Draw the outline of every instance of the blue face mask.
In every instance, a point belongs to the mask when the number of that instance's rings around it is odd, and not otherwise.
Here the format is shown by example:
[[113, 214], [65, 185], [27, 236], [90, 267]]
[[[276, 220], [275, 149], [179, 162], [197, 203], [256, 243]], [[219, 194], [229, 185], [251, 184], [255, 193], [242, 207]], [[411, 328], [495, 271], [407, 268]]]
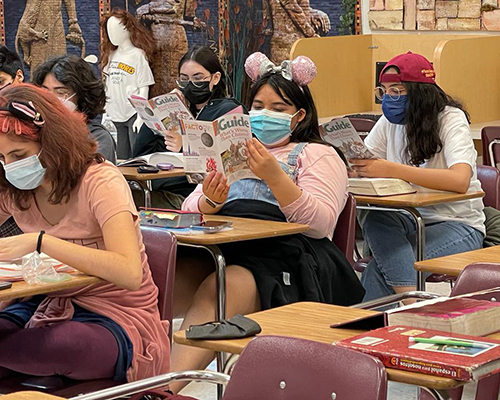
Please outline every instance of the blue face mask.
[[391, 123], [396, 124], [402, 125], [406, 124], [405, 117], [408, 106], [408, 102], [407, 95], [401, 95], [397, 101], [393, 99], [387, 94], [383, 96], [382, 103], [382, 110], [384, 115]]
[[15, 187], [20, 190], [32, 190], [37, 188], [43, 181], [46, 170], [42, 165], [39, 159], [39, 154], [28, 157], [24, 159], [6, 164], [2, 161], [6, 179]]
[[272, 146], [284, 142], [287, 138], [291, 136], [291, 123], [292, 119], [298, 112], [292, 115], [285, 113], [272, 111], [265, 109], [259, 110], [252, 110], [249, 112], [251, 128], [252, 132], [260, 142], [268, 146]]

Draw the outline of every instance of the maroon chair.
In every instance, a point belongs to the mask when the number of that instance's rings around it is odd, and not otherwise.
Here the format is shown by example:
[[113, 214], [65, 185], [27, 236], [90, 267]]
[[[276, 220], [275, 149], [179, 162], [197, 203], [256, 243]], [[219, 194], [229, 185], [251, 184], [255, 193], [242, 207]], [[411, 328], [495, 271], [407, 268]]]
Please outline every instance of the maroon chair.
[[353, 117], [347, 117], [353, 126], [355, 130], [359, 133], [369, 133], [373, 127], [375, 125], [376, 121], [369, 119], [365, 118]]
[[483, 200], [485, 206], [489, 206], [500, 210], [500, 172], [497, 168], [486, 165], [477, 165], [477, 175], [478, 179], [481, 183], [482, 188], [485, 193]]
[[[450, 295], [451, 297], [473, 292], [500, 287], [500, 264], [486, 263], [475, 263], [469, 265], [461, 271], [458, 277]], [[497, 400], [500, 386], [500, 375], [498, 373], [489, 377], [481, 379], [478, 384], [475, 399], [478, 400]], [[448, 391], [451, 400], [457, 400], [461, 399], [463, 388], [458, 388]], [[431, 400], [434, 398], [422, 391], [420, 395], [420, 400]], [[491, 300], [491, 295], [485, 295], [484, 300]]]
[[355, 234], [356, 224], [356, 201], [353, 195], [350, 192], [344, 208], [339, 216], [332, 240], [345, 256], [351, 265], [354, 265]]
[[228, 384], [222, 400], [281, 400], [328, 399], [385, 400], [387, 395], [387, 378], [386, 371], [380, 360], [367, 354], [328, 344], [290, 337], [268, 336], [258, 336], [246, 346], [236, 364], [230, 377], [223, 374], [207, 371], [190, 371], [167, 374], [146, 380], [120, 386], [104, 391], [76, 397], [69, 400], [108, 399], [121, 397], [138, 392], [137, 385], [141, 386], [139, 390], [151, 389], [165, 386], [175, 380], [192, 380]]
[[[159, 313], [162, 320], [168, 320], [170, 324], [169, 338], [172, 339], [173, 295], [173, 290], [175, 275], [177, 244], [176, 236], [164, 229], [149, 227], [140, 227], [153, 280], [159, 289], [158, 302]], [[0, 393], [5, 394], [25, 390], [29, 388], [42, 391], [51, 394], [63, 397], [75, 396], [81, 393], [87, 393], [115, 386], [121, 383], [110, 379], [105, 379], [86, 381], [77, 381], [64, 377], [55, 376], [43, 377], [37, 377], [21, 374], [17, 374], [0, 381]]]
[[482, 128], [481, 132], [482, 152], [483, 165], [486, 165], [496, 167], [496, 165], [500, 160], [500, 126], [488, 126]]

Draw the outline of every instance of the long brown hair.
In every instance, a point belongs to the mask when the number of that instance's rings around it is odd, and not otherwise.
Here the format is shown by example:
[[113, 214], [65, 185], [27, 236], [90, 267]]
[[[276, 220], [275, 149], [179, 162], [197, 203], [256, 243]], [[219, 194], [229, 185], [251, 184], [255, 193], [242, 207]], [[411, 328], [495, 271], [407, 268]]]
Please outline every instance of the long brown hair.
[[120, 20], [130, 34], [130, 40], [134, 46], [141, 49], [145, 52], [147, 60], [150, 61], [155, 48], [155, 44], [150, 31], [144, 26], [131, 14], [128, 11], [117, 8], [113, 8], [110, 12], [102, 17], [100, 21], [101, 35], [100, 49], [101, 59], [101, 68], [104, 68], [108, 63], [111, 52], [117, 49], [117, 46], [113, 45], [109, 39], [107, 28], [108, 19], [114, 16]]
[[[45, 179], [53, 185], [48, 197], [49, 203], [58, 204], [69, 199], [70, 193], [77, 185], [92, 162], [103, 163], [104, 159], [100, 154], [96, 154], [97, 146], [96, 142], [90, 138], [88, 129], [82, 114], [68, 110], [55, 95], [48, 91], [30, 84], [20, 84], [7, 87], [0, 92], [0, 107], [4, 107], [11, 101], [30, 102], [45, 122], [40, 128], [31, 123], [17, 118], [6, 112], [0, 112], [0, 120], [3, 127], [7, 127], [6, 132], [0, 132], [15, 141], [34, 141], [40, 144], [42, 150], [39, 156], [42, 165], [46, 168]], [[28, 209], [35, 190], [19, 190], [6, 180], [4, 168], [0, 166], [0, 194], [7, 194], [19, 209], [24, 210]], [[21, 132], [16, 134], [16, 126], [21, 128]]]

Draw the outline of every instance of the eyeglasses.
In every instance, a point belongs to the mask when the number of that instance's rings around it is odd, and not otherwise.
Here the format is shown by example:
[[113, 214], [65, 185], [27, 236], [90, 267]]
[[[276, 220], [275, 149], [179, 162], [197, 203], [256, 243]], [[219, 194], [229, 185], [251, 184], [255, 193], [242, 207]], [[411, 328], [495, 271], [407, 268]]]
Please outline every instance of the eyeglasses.
[[53, 90], [53, 92], [61, 101], [65, 101], [75, 95], [75, 93], [67, 89], [55, 89], [57, 90]]
[[9, 86], [14, 82], [12, 81], [7, 83], [6, 83], [2, 86], [0, 87], [0, 91], [1, 90]]
[[209, 76], [201, 77], [194, 77], [190, 79], [183, 77], [179, 77], [176, 81], [177, 85], [182, 89], [186, 88], [190, 81], [196, 88], [201, 88], [206, 81], [211, 79], [212, 75], [210, 74]]
[[384, 95], [386, 94], [393, 100], [398, 100], [401, 96], [406, 94], [406, 89], [404, 88], [399, 88], [396, 86], [392, 86], [386, 89], [385, 88], [380, 86], [381, 87], [376, 87], [374, 91], [375, 93], [376, 98], [380, 100], [383, 100]]

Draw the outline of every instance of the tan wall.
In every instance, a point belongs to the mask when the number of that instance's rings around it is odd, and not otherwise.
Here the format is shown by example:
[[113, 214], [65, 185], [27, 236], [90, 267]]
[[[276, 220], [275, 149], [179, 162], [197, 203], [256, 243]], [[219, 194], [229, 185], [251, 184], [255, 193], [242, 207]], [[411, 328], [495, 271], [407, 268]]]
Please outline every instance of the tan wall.
[[387, 34], [301, 39], [295, 43], [291, 51], [291, 58], [305, 54], [316, 63], [319, 73], [310, 86], [315, 99], [320, 117], [336, 116], [351, 113], [360, 113], [380, 109], [380, 105], [376, 105], [373, 93], [375, 81], [375, 62], [386, 61], [399, 54], [409, 51], [420, 53], [433, 62], [436, 70], [438, 84], [446, 91], [462, 100], [470, 112], [473, 123], [500, 119], [500, 42], [500, 36], [479, 36], [451, 34], [436, 35], [403, 34], [385, 35]]

